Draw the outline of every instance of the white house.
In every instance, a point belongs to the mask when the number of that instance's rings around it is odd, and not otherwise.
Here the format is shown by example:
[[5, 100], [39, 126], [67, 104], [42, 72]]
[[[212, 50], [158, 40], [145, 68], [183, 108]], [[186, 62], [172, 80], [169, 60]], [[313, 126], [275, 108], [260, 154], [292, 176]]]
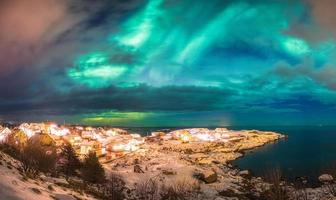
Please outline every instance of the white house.
[[0, 143], [1, 143], [5, 142], [9, 135], [11, 134], [11, 130], [10, 129], [6, 127], [7, 128], [0, 127]]

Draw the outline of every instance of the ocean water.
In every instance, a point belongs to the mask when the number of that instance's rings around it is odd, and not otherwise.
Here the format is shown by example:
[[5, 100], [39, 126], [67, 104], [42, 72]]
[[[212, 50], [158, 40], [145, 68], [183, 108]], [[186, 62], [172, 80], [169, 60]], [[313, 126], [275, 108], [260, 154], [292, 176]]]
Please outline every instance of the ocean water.
[[333, 169], [336, 169], [336, 126], [321, 126], [317, 127], [309, 126], [293, 126], [289, 127], [268, 127], [258, 128], [261, 130], [270, 130], [286, 134], [288, 138], [269, 144], [246, 153], [245, 156], [232, 163], [242, 169], [250, 169], [254, 175], [264, 177], [267, 172], [271, 169], [279, 169], [286, 180], [293, 181], [298, 177], [306, 177], [312, 185], [317, 184], [318, 176]]
[[[289, 181], [293, 181], [298, 177], [306, 177], [312, 185], [316, 184], [319, 175], [333, 168], [336, 170], [336, 126], [278, 126], [266, 126], [262, 127], [227, 127], [234, 130], [250, 129], [254, 129], [266, 131], [275, 131], [286, 135], [289, 137], [276, 142], [268, 144], [262, 147], [248, 151], [243, 157], [231, 163], [241, 169], [247, 169], [251, 171], [254, 176], [259, 176], [264, 177], [267, 172], [271, 169], [278, 169], [281, 171], [283, 178]], [[175, 129], [179, 129], [178, 127], [172, 128], [158, 127], [160, 128], [129, 128], [130, 131], [139, 133], [143, 135], [149, 135], [153, 131], [162, 130], [166, 131]]]

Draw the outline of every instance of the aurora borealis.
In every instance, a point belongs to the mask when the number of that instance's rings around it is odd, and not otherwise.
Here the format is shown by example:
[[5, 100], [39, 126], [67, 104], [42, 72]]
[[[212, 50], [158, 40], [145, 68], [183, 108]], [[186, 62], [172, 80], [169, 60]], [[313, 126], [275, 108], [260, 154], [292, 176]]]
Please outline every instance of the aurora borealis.
[[335, 5], [332, 0], [256, 0], [237, 0], [233, 1], [213, 0], [209, 1], [197, 0], [103, 0], [93, 3], [87, 0], [4, 0], [0, 4], [0, 120], [24, 121], [54, 120], [59, 122], [129, 126], [203, 126], [248, 125], [335, 125], [336, 97], [336, 22]]

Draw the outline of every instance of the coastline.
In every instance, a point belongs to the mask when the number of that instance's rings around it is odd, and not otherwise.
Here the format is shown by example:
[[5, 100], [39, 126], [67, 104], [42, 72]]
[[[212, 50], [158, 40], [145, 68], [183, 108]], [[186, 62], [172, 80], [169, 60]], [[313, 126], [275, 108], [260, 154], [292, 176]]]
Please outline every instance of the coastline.
[[280, 134], [280, 137], [278, 139], [271, 141], [270, 141], [259, 146], [256, 146], [252, 148], [248, 149], [245, 149], [238, 152], [243, 155], [239, 156], [241, 157], [238, 157], [235, 159], [231, 161], [230, 162], [230, 163], [236, 161], [238, 159], [242, 158], [248, 153], [253, 153], [254, 151], [255, 150], [259, 148], [263, 147], [267, 145], [271, 145], [279, 141], [279, 140], [288, 139], [288, 136], [286, 135]]
[[163, 140], [164, 135], [146, 137], [145, 143], [140, 150], [131, 153], [126, 156], [105, 165], [105, 169], [111, 173], [117, 173], [123, 177], [131, 191], [135, 184], [154, 178], [160, 180], [158, 184], [174, 184], [182, 179], [187, 180], [190, 182], [198, 181], [200, 189], [197, 199], [211, 199], [222, 198], [228, 193], [235, 193], [239, 194], [246, 190], [244, 183], [248, 182], [255, 187], [252, 191], [257, 191], [266, 184], [261, 178], [251, 177], [251, 174], [246, 170], [242, 171], [235, 167], [232, 167], [231, 162], [243, 156], [245, 152], [265, 145], [286, 137], [280, 133], [251, 130], [244, 130], [231, 140], [223, 142], [219, 141], [185, 142], [177, 140]]
[[[159, 199], [169, 191], [185, 199], [208, 200], [263, 200], [278, 199], [273, 195], [285, 193], [289, 200], [302, 199], [302, 195], [323, 200], [328, 200], [335, 195], [336, 185], [333, 181], [333, 176], [328, 174], [320, 174], [319, 180], [322, 184], [315, 188], [308, 188], [307, 179], [299, 176], [300, 185], [296, 182], [288, 182], [283, 180], [279, 171], [270, 168], [263, 178], [254, 176], [250, 171], [240, 169], [231, 163], [247, 154], [246, 153], [288, 137], [277, 132], [253, 130], [231, 130], [224, 128], [209, 129], [205, 128], [175, 129], [169, 132], [152, 132], [151, 136], [142, 137], [138, 134], [132, 134], [121, 129], [115, 129], [122, 132], [114, 137], [116, 147], [126, 147], [113, 149], [110, 153], [115, 159], [101, 155], [99, 160], [103, 165], [107, 177], [119, 177], [125, 184], [122, 191], [126, 195], [125, 199], [133, 200], [138, 199], [146, 199], [147, 194], [154, 195], [152, 199]], [[60, 180], [68, 187], [74, 189], [71, 184], [75, 183], [81, 185], [82, 181], [77, 177], [73, 177], [67, 181], [61, 176]], [[139, 143], [122, 146], [122, 141], [126, 142], [133, 141], [142, 141]], [[51, 179], [50, 183], [58, 182], [47, 175], [41, 175]], [[105, 131], [99, 128], [93, 129], [89, 127], [93, 131]], [[99, 188], [92, 186], [94, 190]]]

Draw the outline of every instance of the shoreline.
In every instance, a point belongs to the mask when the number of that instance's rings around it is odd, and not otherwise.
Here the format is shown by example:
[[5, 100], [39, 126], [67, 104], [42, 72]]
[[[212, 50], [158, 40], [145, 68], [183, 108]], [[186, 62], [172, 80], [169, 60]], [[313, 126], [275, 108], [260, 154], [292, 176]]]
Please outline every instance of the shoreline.
[[[124, 157], [104, 165], [106, 170], [111, 173], [117, 173], [123, 177], [127, 182], [128, 187], [131, 189], [134, 185], [155, 177], [159, 177], [161, 184], [173, 184], [182, 178], [191, 181], [198, 181], [200, 185], [200, 195], [199, 199], [213, 199], [223, 197], [223, 194], [229, 191], [239, 193], [244, 190], [242, 183], [248, 181], [253, 181], [257, 187], [265, 184], [262, 179], [255, 177], [251, 177], [251, 174], [246, 170], [240, 170], [229, 163], [242, 157], [246, 151], [261, 147], [265, 145], [283, 138], [285, 136], [279, 133], [253, 130], [244, 130], [242, 131], [237, 131], [230, 141], [223, 142], [219, 141], [207, 142], [208, 141], [196, 142], [183, 142], [175, 139], [169, 140], [163, 140], [164, 135], [156, 136], [151, 136], [145, 139], [145, 144], [137, 151], [131, 153]], [[195, 178], [198, 174], [201, 178]]]
[[[297, 199], [298, 195], [307, 194], [325, 200], [330, 194], [326, 195], [325, 191], [336, 186], [331, 175], [323, 174], [318, 178], [323, 185], [315, 188], [310, 188], [306, 181], [303, 177], [298, 180], [305, 184], [298, 187], [297, 182], [289, 182], [281, 180], [281, 174], [276, 174], [277, 179], [273, 180], [267, 175], [260, 177], [253, 176], [253, 171], [242, 169], [231, 163], [244, 157], [247, 153], [289, 137], [276, 132], [253, 130], [229, 130], [225, 128], [210, 129], [206, 128], [176, 129], [169, 132], [152, 132], [151, 136], [142, 137], [138, 134], [132, 134], [126, 131], [117, 129], [120, 133], [110, 137], [116, 140], [113, 144], [120, 148], [111, 149], [110, 153], [114, 155], [113, 159], [102, 156], [98, 160], [102, 163], [108, 177], [120, 177], [125, 183], [123, 192], [127, 199], [133, 200], [138, 199], [139, 195], [145, 195], [155, 189], [155, 195], [159, 196], [172, 191], [185, 197], [184, 199], [207, 200], [256, 200], [273, 199], [274, 189], [285, 191], [290, 200]], [[111, 130], [96, 129], [86, 128], [98, 134], [111, 133]], [[121, 142], [142, 141], [123, 146]], [[269, 172], [274, 173], [280, 173], [270, 167]], [[72, 185], [64, 179], [64, 183]], [[68, 128], [64, 127], [59, 132]], [[122, 139], [118, 144], [118, 139]]]

